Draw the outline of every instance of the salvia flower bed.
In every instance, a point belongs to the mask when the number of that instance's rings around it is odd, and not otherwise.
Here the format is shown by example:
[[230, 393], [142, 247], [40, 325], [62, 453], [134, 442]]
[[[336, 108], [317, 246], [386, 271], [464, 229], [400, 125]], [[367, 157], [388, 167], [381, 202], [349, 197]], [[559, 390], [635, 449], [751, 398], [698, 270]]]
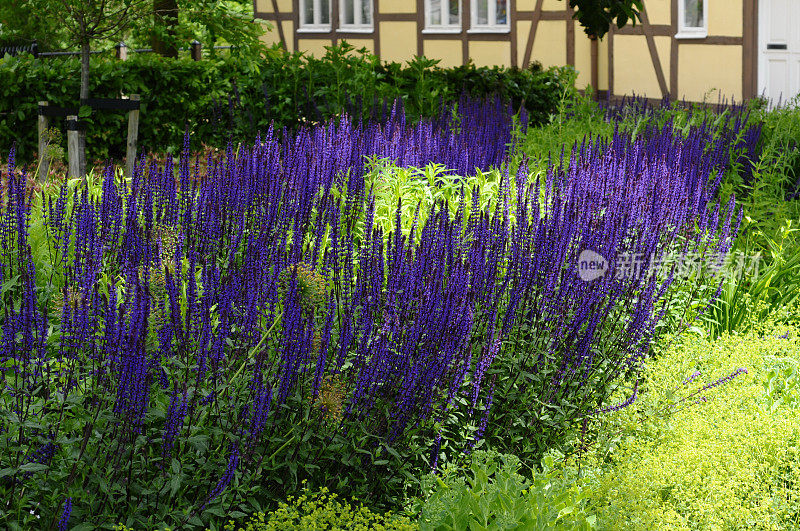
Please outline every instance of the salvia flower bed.
[[[529, 176], [525, 164], [508, 164], [515, 119], [502, 104], [464, 104], [456, 120], [407, 125], [399, 112], [384, 124], [353, 125], [346, 120], [311, 126], [281, 140], [270, 130], [249, 147], [232, 148], [201, 175], [186, 140], [179, 166], [138, 163], [131, 180], [120, 179], [109, 166], [95, 188], [67, 185], [51, 195], [25, 194], [26, 176], [11, 173], [0, 215], [1, 297], [0, 380], [0, 522], [26, 528], [39, 516], [46, 525], [70, 522], [110, 528], [114, 524], [198, 527], [223, 516], [248, 514], [298, 491], [304, 478], [318, 486], [345, 489], [380, 508], [401, 499], [407, 479], [436, 466], [441, 459], [469, 450], [483, 438], [502, 438], [513, 422], [535, 430], [552, 430], [556, 408], [566, 423], [578, 420], [602, 404], [612, 381], [646, 357], [675, 275], [670, 271], [624, 277], [610, 273], [588, 283], [576, 274], [578, 255], [587, 248], [611, 259], [628, 253], [657, 257], [668, 250], [727, 253], [738, 226], [733, 199], [721, 206], [716, 200], [720, 176], [729, 163], [725, 136], [653, 128], [634, 139], [618, 134], [608, 143], [586, 141], [542, 175]], [[466, 184], [452, 200], [405, 212], [400, 203], [389, 231], [374, 219], [375, 194], [364, 156], [391, 158], [401, 166], [441, 162], [460, 176], [495, 166], [503, 175], [496, 200], [483, 210]]]

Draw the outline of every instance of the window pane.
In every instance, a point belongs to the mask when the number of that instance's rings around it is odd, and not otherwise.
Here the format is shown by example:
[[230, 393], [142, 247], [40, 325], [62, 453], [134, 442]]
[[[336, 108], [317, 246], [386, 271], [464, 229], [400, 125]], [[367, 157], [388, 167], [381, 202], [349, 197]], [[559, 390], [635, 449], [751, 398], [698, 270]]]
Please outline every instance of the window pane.
[[371, 16], [371, 0], [361, 0], [361, 5], [360, 7], [362, 15], [361, 18], [362, 24], [369, 25], [372, 23]]
[[305, 0], [304, 7], [303, 12], [302, 10], [303, 15], [303, 19], [301, 22], [302, 25], [314, 24], [313, 11], [313, 0]]
[[344, 0], [344, 11], [342, 15], [343, 20], [343, 24], [350, 25], [354, 24], [354, 0]]
[[477, 0], [476, 21], [476, 25], [488, 25], [488, 12], [489, 0]]
[[686, 27], [704, 27], [703, 14], [703, 0], [684, 0], [685, 12], [684, 23]]
[[449, 0], [449, 24], [454, 25], [459, 25], [459, 0]]
[[321, 13], [320, 14], [320, 24], [330, 24], [330, 9], [329, 0], [320, 0]]
[[429, 0], [429, 10], [428, 14], [429, 18], [429, 25], [441, 25], [441, 0]]
[[496, 0], [496, 24], [501, 25], [505, 25], [507, 22], [507, 0]]

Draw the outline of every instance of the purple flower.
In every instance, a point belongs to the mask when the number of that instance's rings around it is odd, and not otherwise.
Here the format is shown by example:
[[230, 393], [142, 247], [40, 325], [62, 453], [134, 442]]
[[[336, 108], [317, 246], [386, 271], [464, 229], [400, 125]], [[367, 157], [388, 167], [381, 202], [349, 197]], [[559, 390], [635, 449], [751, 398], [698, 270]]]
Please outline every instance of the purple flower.
[[638, 392], [638, 378], [634, 386], [633, 391], [630, 397], [623, 401], [613, 406], [601, 409], [595, 410], [592, 414], [599, 414], [613, 412], [618, 411], [632, 404], [636, 400]]
[[722, 385], [731, 381], [737, 376], [741, 374], [747, 374], [748, 372], [746, 368], [738, 368], [730, 374], [724, 377], [722, 377], [711, 383], [707, 384], [698, 390], [697, 393], [701, 393], [706, 390]]
[[214, 500], [225, 490], [232, 480], [239, 463], [239, 451], [238, 446], [230, 443], [229, 450], [230, 454], [226, 470], [215, 486], [212, 490], [203, 506], [205, 508], [208, 504]]
[[64, 503], [63, 510], [61, 517], [58, 523], [58, 527], [59, 531], [66, 531], [71, 514], [72, 508], [72, 497], [67, 497]]

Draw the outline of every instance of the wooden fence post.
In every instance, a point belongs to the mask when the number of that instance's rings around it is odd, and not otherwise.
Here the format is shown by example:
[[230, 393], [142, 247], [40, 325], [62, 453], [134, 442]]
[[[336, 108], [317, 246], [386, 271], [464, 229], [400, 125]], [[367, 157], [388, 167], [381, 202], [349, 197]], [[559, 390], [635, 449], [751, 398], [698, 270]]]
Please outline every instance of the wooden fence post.
[[68, 115], [67, 120], [68, 159], [69, 173], [69, 178], [76, 178], [80, 177], [79, 144], [77, 125], [78, 116], [74, 115]]
[[202, 58], [202, 44], [195, 39], [190, 43], [191, 55], [192, 59], [199, 62]]
[[[48, 151], [49, 143], [49, 136], [47, 130], [49, 126], [48, 117], [40, 111], [38, 118], [38, 144], [39, 164], [38, 179], [40, 183], [46, 182], [49, 171], [49, 155]], [[38, 101], [39, 108], [48, 106], [48, 102], [44, 101]]]
[[[128, 111], [128, 127], [127, 140], [126, 163], [126, 177], [132, 177], [133, 175], [134, 162], [136, 157], [138, 135], [139, 113], [139, 109]], [[140, 94], [133, 94], [129, 96], [132, 101], [140, 101]]]
[[116, 54], [116, 59], [123, 61], [127, 60], [128, 54], [128, 46], [122, 41], [115, 46]]

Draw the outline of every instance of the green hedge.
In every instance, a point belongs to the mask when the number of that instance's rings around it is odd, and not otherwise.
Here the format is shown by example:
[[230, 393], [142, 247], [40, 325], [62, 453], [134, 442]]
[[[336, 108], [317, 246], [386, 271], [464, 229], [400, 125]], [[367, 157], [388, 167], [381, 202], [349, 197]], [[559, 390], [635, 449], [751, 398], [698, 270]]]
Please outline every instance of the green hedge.
[[[125, 63], [100, 55], [91, 57], [90, 93], [91, 97], [117, 97], [121, 94], [141, 93], [140, 144], [145, 150], [177, 150], [188, 125], [196, 141], [222, 147], [230, 140], [251, 141], [259, 130], [266, 130], [274, 120], [275, 128], [294, 127], [303, 122], [321, 120], [346, 110], [351, 114], [361, 112], [364, 118], [382, 110], [383, 102], [402, 98], [409, 119], [437, 115], [443, 102], [455, 102], [464, 89], [477, 97], [498, 93], [518, 106], [525, 105], [534, 124], [548, 120], [570, 78], [567, 69], [542, 70], [538, 64], [527, 70], [465, 66], [448, 69], [437, 68], [434, 61], [419, 57], [405, 65], [382, 62], [373, 55], [345, 44], [330, 49], [323, 59], [272, 50], [267, 58], [254, 59], [232, 56], [197, 62], [185, 58], [167, 59], [151, 54], [134, 54]], [[40, 99], [61, 107], [76, 106], [79, 92], [79, 61], [75, 58], [34, 59], [30, 56], [0, 58], [0, 150], [6, 151], [16, 141], [20, 160], [30, 161], [36, 151], [37, 103]], [[123, 157], [125, 147], [126, 115], [99, 111], [90, 116], [87, 128], [88, 160]], [[63, 129], [63, 118], [52, 122]]]

